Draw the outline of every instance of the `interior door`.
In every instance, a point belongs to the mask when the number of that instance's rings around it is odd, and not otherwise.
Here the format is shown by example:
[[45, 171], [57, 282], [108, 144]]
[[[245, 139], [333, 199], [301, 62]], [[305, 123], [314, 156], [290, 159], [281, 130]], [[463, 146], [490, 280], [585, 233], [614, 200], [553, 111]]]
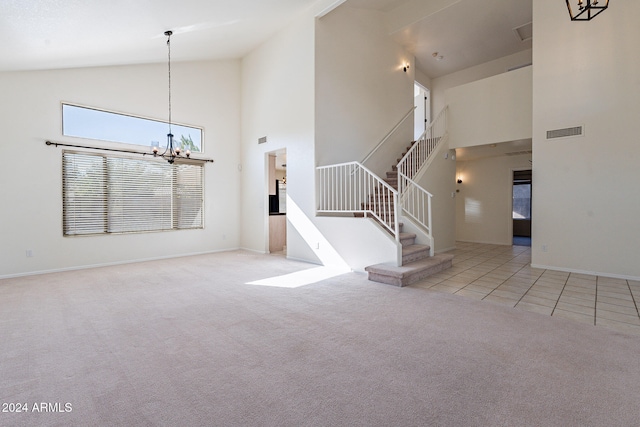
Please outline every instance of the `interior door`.
[[414, 139], [418, 139], [424, 132], [429, 125], [430, 115], [429, 91], [417, 83], [414, 83], [414, 104], [415, 108], [414, 113]]

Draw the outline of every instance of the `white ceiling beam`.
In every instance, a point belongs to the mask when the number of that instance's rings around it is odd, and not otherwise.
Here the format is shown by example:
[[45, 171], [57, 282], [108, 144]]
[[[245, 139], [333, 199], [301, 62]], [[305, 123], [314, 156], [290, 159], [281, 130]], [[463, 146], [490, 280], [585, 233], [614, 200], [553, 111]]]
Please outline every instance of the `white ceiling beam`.
[[387, 17], [387, 23], [389, 34], [395, 33], [413, 24], [439, 12], [461, 1], [462, 0], [409, 0], [396, 8], [388, 12]]

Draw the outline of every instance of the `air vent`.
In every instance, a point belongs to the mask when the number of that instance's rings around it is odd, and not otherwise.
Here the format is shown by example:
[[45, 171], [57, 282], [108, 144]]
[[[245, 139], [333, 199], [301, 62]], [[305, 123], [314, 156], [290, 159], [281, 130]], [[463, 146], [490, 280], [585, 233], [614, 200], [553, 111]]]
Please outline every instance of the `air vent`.
[[519, 155], [532, 154], [532, 151], [530, 150], [526, 151], [510, 152], [505, 153], [506, 156], [514, 156]]
[[533, 33], [532, 23], [530, 22], [528, 23], [523, 25], [519, 27], [514, 28], [513, 30], [518, 38], [521, 42], [528, 41], [532, 39]]
[[265, 135], [264, 137], [260, 137], [258, 140], [258, 144], [262, 144], [267, 142], [267, 138]]
[[547, 139], [561, 138], [583, 136], [583, 126], [572, 127], [566, 128], [547, 131]]

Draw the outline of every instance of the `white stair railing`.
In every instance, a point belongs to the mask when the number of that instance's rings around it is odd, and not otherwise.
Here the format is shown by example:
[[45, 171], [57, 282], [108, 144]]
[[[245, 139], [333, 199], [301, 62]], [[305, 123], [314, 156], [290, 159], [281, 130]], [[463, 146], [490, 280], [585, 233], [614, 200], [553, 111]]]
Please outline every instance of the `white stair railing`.
[[403, 117], [383, 138], [364, 158], [361, 162], [363, 165], [374, 155], [377, 150], [383, 146], [386, 142], [400, 127], [414, 111], [416, 108], [414, 105]]
[[395, 239], [398, 247], [400, 244], [398, 192], [386, 182], [381, 179], [367, 168], [358, 162], [349, 162], [340, 164], [317, 167], [317, 213], [324, 214], [361, 214], [366, 217], [373, 217], [385, 228], [390, 232]]
[[401, 177], [399, 173], [399, 179], [405, 179], [405, 193], [399, 196], [402, 214], [412, 219], [424, 229], [430, 240], [430, 255], [434, 256], [434, 250], [432, 228], [432, 199], [433, 195], [427, 191], [408, 177]]
[[400, 161], [397, 166], [398, 176], [398, 192], [402, 212], [422, 226], [431, 240], [431, 256], [434, 251], [431, 216], [431, 203], [432, 195], [413, 180], [430, 162], [432, 155], [440, 143], [445, 139], [447, 132], [447, 115], [448, 107], [445, 107]]
[[[431, 161], [433, 153], [447, 136], [447, 106], [438, 115], [431, 125], [398, 163], [398, 191], [359, 162], [352, 162], [316, 167], [317, 197], [317, 213], [327, 215], [358, 214], [376, 219], [395, 239], [397, 251], [397, 265], [402, 266], [402, 246], [400, 242], [399, 220], [402, 213], [422, 227], [431, 240], [431, 256], [434, 252], [431, 215], [431, 194], [415, 182], [416, 177]], [[367, 158], [388, 139], [388, 135], [367, 157]], [[399, 124], [406, 120], [406, 115]], [[395, 131], [397, 126], [390, 133]]]
[[[397, 166], [398, 172], [403, 175], [413, 180], [418, 173], [423, 168], [438, 145], [447, 132], [447, 115], [448, 107], [445, 107], [431, 124], [400, 161]], [[404, 189], [399, 185], [398, 189], [401, 195]]]

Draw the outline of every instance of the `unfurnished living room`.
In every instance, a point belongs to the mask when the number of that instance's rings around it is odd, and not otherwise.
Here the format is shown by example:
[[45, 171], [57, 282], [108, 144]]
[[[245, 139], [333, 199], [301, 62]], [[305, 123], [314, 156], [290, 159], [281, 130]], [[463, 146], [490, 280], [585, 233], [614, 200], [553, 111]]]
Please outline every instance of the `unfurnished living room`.
[[640, 111], [640, 58], [638, 54], [640, 4], [613, 0], [278, 0], [117, 2], [28, 0], [0, 3], [0, 83], [4, 162], [0, 195], [0, 425], [21, 426], [330, 426], [640, 426], [640, 313], [638, 142], [635, 123]]

